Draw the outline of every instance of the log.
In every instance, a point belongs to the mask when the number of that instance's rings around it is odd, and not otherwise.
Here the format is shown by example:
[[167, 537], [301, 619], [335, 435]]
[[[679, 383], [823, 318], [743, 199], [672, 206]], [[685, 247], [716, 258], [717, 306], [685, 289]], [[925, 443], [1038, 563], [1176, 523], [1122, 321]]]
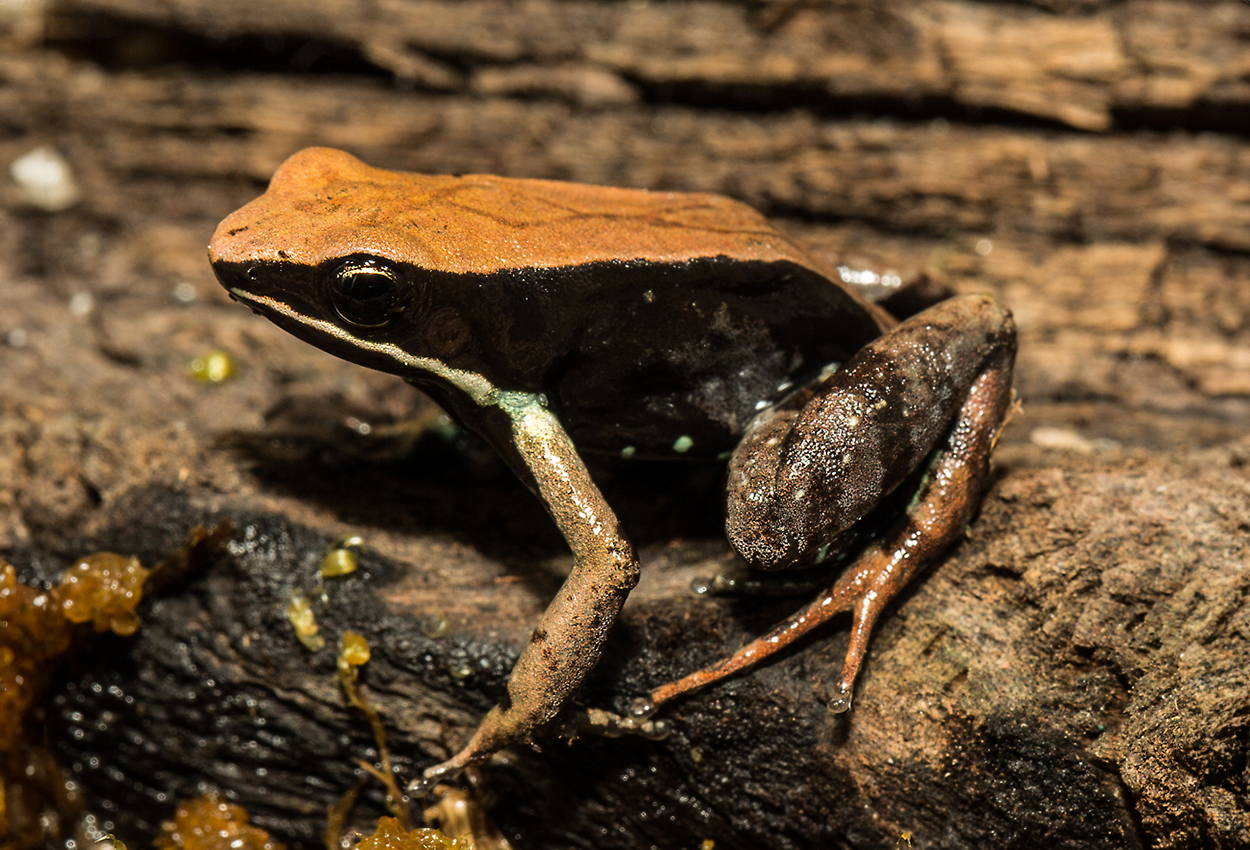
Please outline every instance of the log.
[[[0, 182], [0, 547], [27, 583], [50, 582], [77, 556], [104, 549], [136, 554], [150, 566], [185, 545], [190, 528], [230, 521], [236, 530], [216, 559], [150, 589], [137, 635], [101, 638], [64, 662], [33, 725], [104, 827], [136, 846], [148, 841], [179, 800], [219, 789], [275, 837], [296, 847], [320, 846], [328, 807], [357, 785], [379, 754], [367, 719], [344, 698], [333, 659], [340, 633], [358, 631], [372, 647], [361, 690], [379, 710], [398, 774], [407, 779], [458, 747], [503, 689], [511, 663], [570, 561], [539, 505], [482, 446], [426, 428], [437, 412], [409, 386], [318, 353], [231, 303], [210, 276], [203, 249], [217, 220], [258, 193], [280, 160], [309, 143], [342, 146], [376, 166], [439, 172], [471, 171], [728, 194], [755, 205], [827, 258], [898, 274], [932, 292], [992, 291], [1014, 310], [1021, 333], [1016, 388], [1024, 403], [996, 451], [996, 481], [966, 539], [914, 585], [879, 625], [849, 716], [823, 708], [846, 646], [845, 623], [823, 631], [783, 658], [672, 705], [664, 741], [550, 736], [487, 765], [474, 796], [517, 847], [744, 847], [911, 846], [1240, 847], [1250, 843], [1247, 782], [1250, 513], [1250, 57], [1250, 9], [1237, 2], [867, 3], [278, 3], [61, 0], [50, 7], [0, 4], [0, 161], [48, 144], [69, 161], [81, 199], [63, 212], [36, 209], [16, 182]], [[580, 704], [619, 711], [655, 684], [722, 657], [806, 601], [801, 597], [696, 598], [692, 579], [745, 572], [719, 534], [718, 469], [597, 465], [594, 471], [642, 552], [643, 577]], [[316, 564], [342, 534], [366, 539], [357, 573], [323, 580]], [[305, 649], [284, 614], [293, 593], [309, 598], [327, 646]], [[237, 375], [218, 385], [192, 380], [186, 364], [216, 348], [231, 353]], [[351, 823], [366, 834], [385, 809], [380, 784], [366, 783]]]

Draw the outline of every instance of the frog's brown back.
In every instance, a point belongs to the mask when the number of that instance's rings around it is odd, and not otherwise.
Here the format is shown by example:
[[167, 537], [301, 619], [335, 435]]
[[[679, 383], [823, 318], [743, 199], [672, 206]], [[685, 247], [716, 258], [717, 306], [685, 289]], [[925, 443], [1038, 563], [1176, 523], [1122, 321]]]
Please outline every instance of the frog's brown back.
[[289, 262], [312, 265], [357, 253], [369, 253], [428, 269], [457, 274], [488, 274], [506, 269], [575, 267], [589, 263], [635, 260], [654, 263], [678, 263], [704, 257], [725, 257], [747, 261], [790, 261], [829, 277], [830, 269], [776, 230], [756, 210], [719, 195], [612, 188], [544, 180], [504, 178], [485, 175], [433, 176], [374, 168], [339, 150], [310, 147], [290, 157], [276, 172], [266, 193], [223, 220], [209, 248], [214, 262]]

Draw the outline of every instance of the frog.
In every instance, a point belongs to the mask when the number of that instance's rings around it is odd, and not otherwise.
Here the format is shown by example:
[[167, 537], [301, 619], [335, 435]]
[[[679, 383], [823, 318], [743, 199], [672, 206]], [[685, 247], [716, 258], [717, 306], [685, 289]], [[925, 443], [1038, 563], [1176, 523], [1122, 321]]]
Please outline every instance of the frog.
[[[571, 549], [573, 566], [517, 656], [505, 693], [458, 751], [423, 772], [423, 787], [549, 732], [572, 707], [581, 686], [602, 656], [624, 602], [641, 575], [638, 554], [587, 468], [585, 456], [692, 459], [726, 464], [725, 535], [748, 565], [763, 570], [796, 569], [843, 557], [838, 575], [811, 603], [728, 657], [637, 697], [623, 721], [652, 719], [664, 704], [759, 663], [836, 617], [850, 612], [850, 642], [828, 708], [847, 711], [875, 623], [904, 587], [964, 534], [990, 484], [990, 455], [1012, 407], [1016, 332], [1011, 312], [990, 294], [958, 294], [901, 321], [861, 295], [832, 264], [788, 237], [751, 206], [724, 196], [473, 174], [429, 175], [376, 168], [341, 150], [309, 147], [279, 166], [265, 192], [220, 222], [208, 246], [211, 268], [230, 296], [297, 337], [348, 361], [399, 376], [425, 393], [486, 442], [541, 501]], [[911, 489], [902, 508], [865, 534], [864, 519], [905, 484]]]

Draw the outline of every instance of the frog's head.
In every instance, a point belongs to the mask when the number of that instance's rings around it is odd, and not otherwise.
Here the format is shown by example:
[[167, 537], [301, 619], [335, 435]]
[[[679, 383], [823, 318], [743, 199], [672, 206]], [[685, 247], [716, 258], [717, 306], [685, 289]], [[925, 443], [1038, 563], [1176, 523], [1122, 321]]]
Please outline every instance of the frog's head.
[[464, 270], [473, 262], [471, 245], [462, 257], [451, 256], [449, 241], [438, 234], [437, 223], [420, 214], [456, 187], [455, 177], [418, 175], [373, 168], [347, 153], [329, 148], [308, 148], [293, 155], [279, 167], [265, 193], [224, 219], [215, 231], [208, 251], [214, 267], [224, 263], [281, 264], [315, 267], [356, 254], [365, 254], [431, 269]]
[[221, 221], [209, 245], [209, 259], [218, 278], [232, 296], [300, 338], [341, 357], [381, 370], [410, 375], [411, 363], [397, 362], [397, 355], [434, 358], [456, 352], [441, 349], [457, 344], [457, 334], [431, 334], [426, 322], [430, 297], [440, 260], [420, 236], [422, 232], [395, 211], [410, 208], [414, 193], [437, 192], [439, 183], [452, 178], [424, 177], [424, 185], [414, 185], [413, 176], [371, 168], [347, 153], [325, 148], [311, 148], [294, 155], [277, 170], [266, 193]]

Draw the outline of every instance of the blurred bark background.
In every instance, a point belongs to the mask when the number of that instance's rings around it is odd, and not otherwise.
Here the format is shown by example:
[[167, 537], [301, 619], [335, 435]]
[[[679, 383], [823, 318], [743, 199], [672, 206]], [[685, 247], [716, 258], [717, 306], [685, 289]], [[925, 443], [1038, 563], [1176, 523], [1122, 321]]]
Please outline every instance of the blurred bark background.
[[[332, 661], [338, 633], [351, 627], [375, 647], [361, 678], [384, 721], [404, 778], [455, 748], [500, 692], [513, 658], [569, 561], [540, 507], [480, 448], [405, 426], [430, 412], [415, 390], [320, 354], [229, 301], [213, 280], [203, 250], [217, 220], [257, 194], [283, 158], [309, 144], [340, 146], [376, 166], [431, 172], [478, 172], [734, 195], [830, 257], [949, 292], [993, 291], [1015, 311], [1021, 334], [1016, 387], [1025, 404], [998, 446], [998, 480], [964, 543], [913, 587], [878, 628], [850, 716], [828, 716], [821, 701], [839, 669], [846, 629], [830, 628], [779, 661], [672, 706], [666, 741], [552, 740], [486, 767], [476, 798], [518, 847], [942, 847], [1247, 847], [1250, 834], [1250, 6], [1234, 0], [791, 2], [0, 0], [0, 402], [0, 551], [29, 583], [51, 579], [74, 557], [105, 548], [153, 563], [185, 543], [191, 526], [232, 519], [236, 538], [217, 562], [150, 596], [138, 634], [91, 645], [54, 680], [42, 709], [47, 743], [105, 829], [142, 846], [178, 800], [218, 788], [286, 843], [318, 846], [327, 810], [363, 776], [354, 759], [377, 760], [367, 722], [341, 696]], [[643, 549], [644, 576], [584, 703], [618, 710], [655, 683], [722, 656], [804, 600], [699, 600], [686, 591], [692, 578], [740, 569], [717, 531], [716, 471], [602, 468], [605, 489]], [[322, 583], [315, 568], [331, 539], [361, 533], [368, 546], [358, 573]], [[328, 647], [312, 654], [297, 643], [283, 613], [293, 592], [310, 595]], [[29, 153], [61, 156], [74, 183], [59, 201], [34, 186]], [[217, 348], [233, 356], [238, 375], [217, 385], [191, 379], [187, 364]], [[355, 818], [363, 825], [383, 812], [378, 787], [366, 786]]]

